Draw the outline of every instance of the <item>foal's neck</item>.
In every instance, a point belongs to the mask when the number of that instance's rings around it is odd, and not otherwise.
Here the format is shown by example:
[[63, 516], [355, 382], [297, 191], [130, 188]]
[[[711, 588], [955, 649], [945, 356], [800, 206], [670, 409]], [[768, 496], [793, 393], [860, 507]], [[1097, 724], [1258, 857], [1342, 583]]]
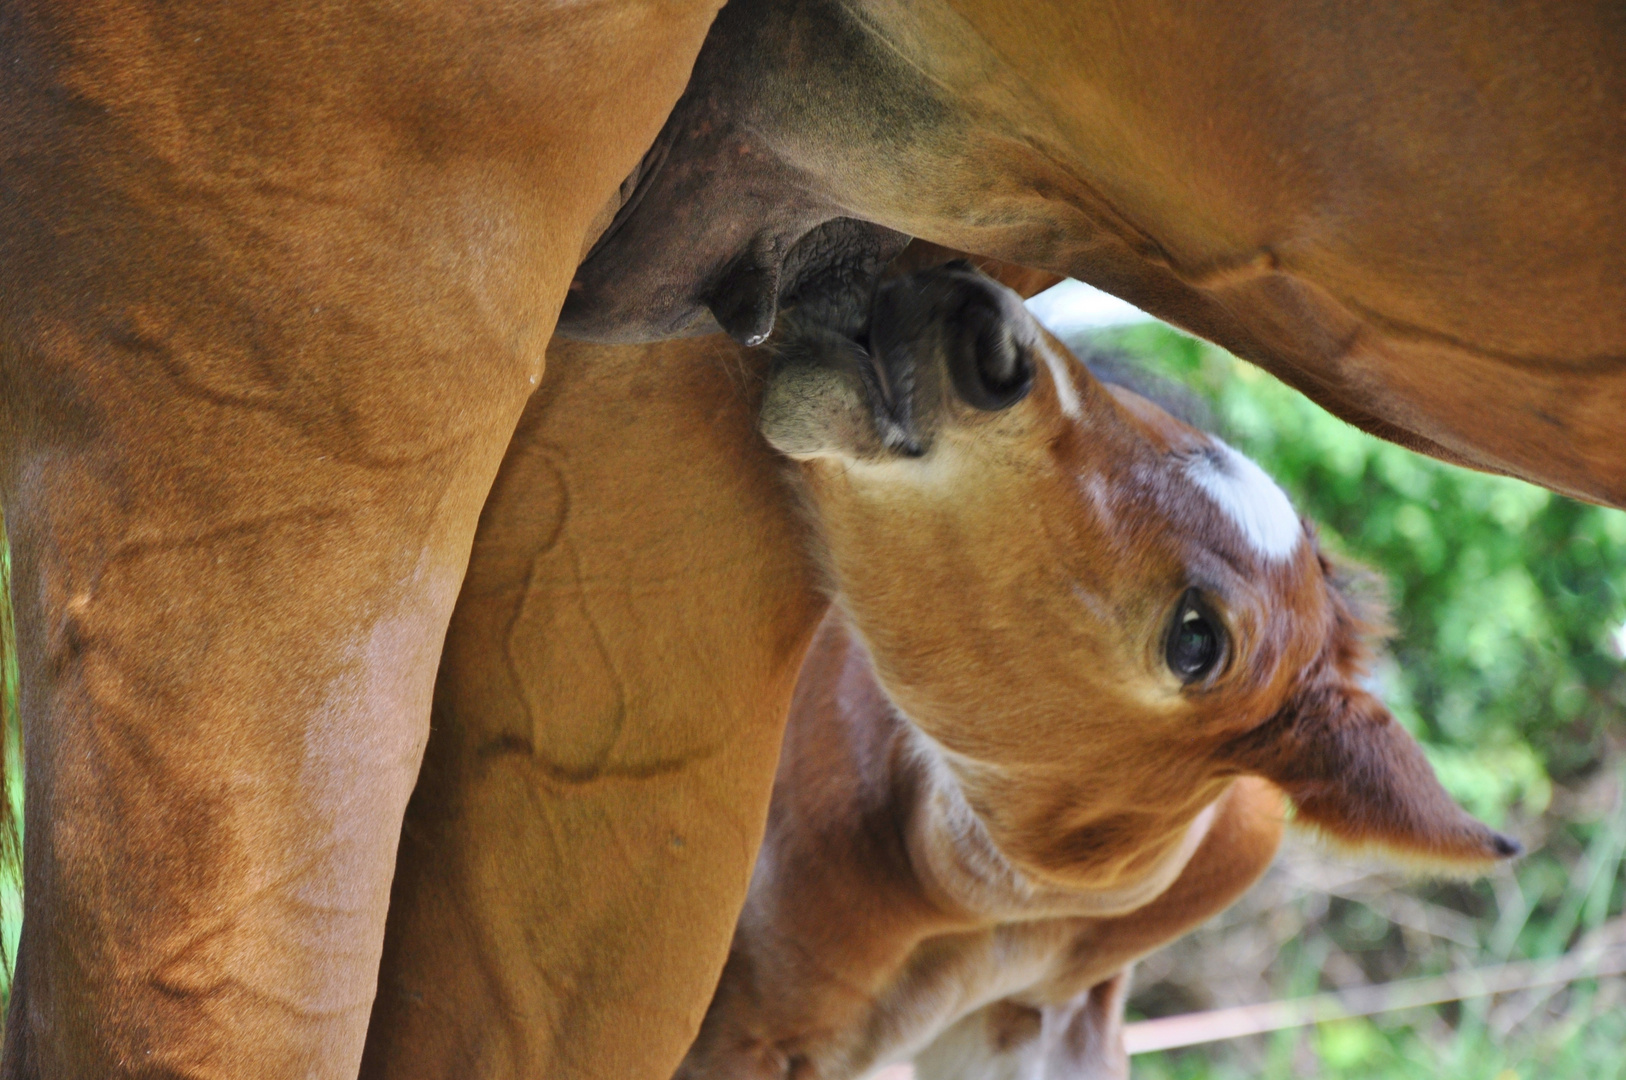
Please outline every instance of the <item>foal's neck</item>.
[[[940, 907], [992, 922], [1017, 921], [1048, 917], [1110, 917], [1138, 909], [1164, 892], [1175, 881], [1207, 834], [1215, 813], [1214, 803], [1203, 809], [1164, 855], [1133, 880], [1098, 889], [1058, 887], [1026, 874], [1006, 857], [968, 799], [950, 754], [900, 711], [908, 753], [895, 760], [893, 767], [908, 770], [907, 782], [894, 784], [912, 800], [905, 837], [907, 852], [915, 874], [928, 897]], [[958, 763], [960, 768], [978, 768], [974, 763]]]
[[[1007, 857], [971, 804], [956, 769], [975, 769], [975, 763], [956, 761], [886, 697], [864, 645], [842, 615], [833, 610], [815, 638], [791, 712], [768, 831], [745, 920], [795, 918], [803, 935], [826, 950], [847, 949], [885, 967], [881, 954], [934, 935], [1040, 918], [1113, 916], [1142, 907], [1170, 887], [1206, 835], [1214, 814], [1211, 806], [1175, 832], [1166, 852], [1129, 880], [1117, 879], [1107, 888], [1060, 887], [1026, 873]], [[830, 907], [801, 901], [819, 895], [872, 897], [861, 918], [832, 929]], [[871, 938], [890, 943], [870, 956]]]

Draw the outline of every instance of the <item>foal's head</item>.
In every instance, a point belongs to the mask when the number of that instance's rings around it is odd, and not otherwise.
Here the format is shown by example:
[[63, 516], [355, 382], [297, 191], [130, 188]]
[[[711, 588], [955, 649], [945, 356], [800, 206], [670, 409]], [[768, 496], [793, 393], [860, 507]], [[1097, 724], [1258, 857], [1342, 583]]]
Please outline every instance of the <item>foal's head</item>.
[[1257, 774], [1279, 785], [1296, 804], [1298, 818], [1340, 842], [1468, 870], [1514, 854], [1518, 845], [1467, 816], [1440, 788], [1417, 745], [1364, 686], [1371, 626], [1283, 492], [1249, 459], [1131, 392], [1099, 382], [1028, 315], [1017, 296], [961, 262], [889, 282], [873, 299], [866, 332], [854, 337], [791, 319], [765, 397], [761, 427], [776, 447], [800, 461], [841, 601], [872, 653], [879, 678], [894, 701], [938, 747], [1001, 851], [1023, 872], [1060, 885], [1103, 885], [1128, 879], [1178, 842], [1186, 827], [1237, 775]]

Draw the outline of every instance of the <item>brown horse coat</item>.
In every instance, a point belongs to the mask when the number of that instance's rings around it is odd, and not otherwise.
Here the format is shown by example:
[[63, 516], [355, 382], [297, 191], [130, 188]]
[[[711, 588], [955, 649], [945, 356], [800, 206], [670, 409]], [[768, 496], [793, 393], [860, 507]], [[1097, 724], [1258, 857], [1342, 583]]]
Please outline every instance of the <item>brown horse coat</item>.
[[[529, 1075], [542, 1070], [608, 1076], [676, 1066], [704, 1010], [679, 1007], [685, 987], [715, 985], [726, 936], [704, 951], [698, 943], [732, 921], [747, 884], [743, 865], [719, 863], [718, 852], [753, 852], [768, 802], [767, 772], [803, 647], [823, 609], [795, 502], [753, 429], [763, 357], [713, 337], [636, 348], [554, 343], [550, 382], [531, 404], [486, 509], [439, 685], [424, 778], [408, 815], [367, 1065], [367, 1076]], [[1132, 917], [1116, 918], [1110, 946], [1096, 958], [1114, 970], [1230, 897], [1265, 863], [1277, 823], [1275, 795], [1255, 787], [1247, 803], [1219, 815], [1176, 888]], [[585, 928], [616, 926], [593, 950], [571, 955], [549, 945], [561, 919]], [[819, 743], [843, 760], [853, 752], [812, 719], [804, 699], [793, 747]], [[834, 767], [794, 791], [842, 791], [862, 774], [881, 785], [887, 774]], [[846, 849], [804, 862], [852, 885], [861, 854]], [[554, 864], [553, 851], [588, 838], [617, 857]], [[639, 485], [606, 482], [644, 462], [660, 462]], [[820, 757], [791, 754], [801, 772], [821, 771]], [[838, 845], [845, 817], [826, 817]], [[926, 925], [957, 924], [938, 912]], [[826, 629], [824, 655], [838, 632]]]
[[[727, 321], [744, 328], [808, 222], [779, 185], [715, 208], [679, 201], [685, 221], [721, 231], [650, 245], [627, 222], [654, 195], [651, 142], [686, 80], [712, 5], [228, 5], [190, 11], [140, 0], [62, 6], [7, 0], [0, 12], [0, 488], [14, 547], [28, 770], [27, 914], [3, 1068], [7, 1075], [341, 1075], [352, 1071], [369, 1007], [397, 828], [426, 730], [431, 682], [482, 499], [534, 379], [573, 267], [618, 209], [629, 211], [600, 250], [682, 251]], [[1621, 28], [1616, 6], [1512, 4], [1488, 14], [1386, 3], [1326, 11], [1283, 4], [1244, 13], [1134, 5], [962, 3], [741, 10], [766, 36], [728, 54], [749, 96], [715, 83], [724, 109], [757, 100], [770, 147], [733, 154], [809, 178], [814, 217], [853, 213], [961, 246], [1078, 273], [1255, 357], [1370, 428], [1606, 501], [1620, 501]], [[665, 841], [654, 832], [605, 850], [597, 833], [513, 853], [512, 877], [653, 857]], [[795, 283], [861, 274], [897, 242], [847, 234], [802, 247]], [[590, 987], [560, 981], [537, 993], [600, 1040], [627, 1020]], [[538, 933], [559, 956], [590, 957], [606, 930], [565, 907]], [[745, 769], [687, 806], [694, 821], [767, 782]], [[657, 943], [691, 939], [654, 899], [630, 922]], [[714, 866], [716, 887], [744, 879], [749, 845]], [[630, 517], [614, 542], [636, 550], [657, 520]], [[697, 1014], [706, 983], [696, 975], [684, 996]], [[710, 686], [698, 661], [675, 680]], [[764, 206], [794, 211], [764, 230]]]
[[724, 958], [763, 826], [780, 738], [798, 668], [825, 605], [780, 460], [755, 433], [760, 359], [717, 335], [634, 348], [553, 342], [547, 381], [526, 409], [480, 522], [470, 569], [448, 635], [421, 780], [407, 812], [364, 1077], [667, 1076], [692, 1040]]
[[1339, 840], [1451, 865], [1484, 866], [1517, 850], [1450, 802], [1413, 741], [1363, 688], [1369, 627], [1281, 492], [1255, 465], [1131, 393], [1104, 388], [1035, 327], [1012, 294], [954, 264], [883, 285], [860, 339], [847, 341], [797, 314], [764, 397], [763, 432], [802, 462], [801, 480], [839, 611], [827, 618], [799, 678], [763, 846], [721, 983], [680, 1080], [852, 1079], [890, 1061], [914, 1059], [923, 1078], [1127, 1076], [1119, 1029], [1126, 964], [1222, 909], [1266, 867], [1279, 838], [1285, 789], [1303, 821]]
[[[649, 144], [683, 85], [716, 5], [710, 0], [624, 5], [441, 2], [172, 5], [137, 0], [5, 1], [0, 20], [0, 492], [12, 546], [26, 764], [25, 914], [0, 1073], [8, 1077], [355, 1077], [372, 1006], [396, 845], [426, 735], [434, 676], [480, 509], [522, 407], [539, 380], [558, 308], [599, 213]], [[589, 952], [599, 934], [558, 924], [556, 950]]]
[[[798, 668], [827, 603], [784, 464], [756, 431], [767, 354], [713, 335], [642, 346], [602, 346], [557, 339], [548, 348], [548, 377], [526, 409], [482, 515], [441, 667], [421, 782], [407, 813], [364, 1075], [370, 1077], [668, 1076], [693, 1039], [725, 957], [767, 812], [779, 742]], [[989, 268], [1030, 293], [1055, 279], [1010, 267]], [[920, 245], [899, 266], [941, 263], [947, 254]]]
[[[1268, 867], [1280, 839], [1284, 806], [1278, 790], [1260, 780], [1239, 781], [1223, 794], [1173, 885], [1132, 911], [1113, 915], [1067, 915], [998, 911], [923, 871], [915, 830], [941, 826], [930, 821], [931, 782], [910, 727], [876, 683], [868, 655], [840, 613], [823, 623], [798, 681], [762, 852], [722, 979], [696, 1043], [676, 1075], [682, 1080], [856, 1077], [890, 1061], [913, 1060], [921, 1080], [999, 1076], [1066, 1077], [1087, 1080], [1128, 1076], [1120, 1032], [1128, 964], [1226, 908]], [[1045, 1064], [1037, 1072], [1014, 1067], [1037, 1054]]]
[[765, 332], [777, 302], [805, 288], [809, 246], [856, 264], [866, 247], [849, 226], [833, 239], [817, 225], [840, 216], [1091, 282], [1255, 361], [1356, 425], [1439, 457], [1516, 475], [1598, 502], [1626, 503], [1626, 14], [1612, 1], [1451, 6], [1398, 0], [1314, 7], [1288, 0], [1243, 5], [975, 0], [850, 4], [832, 0], [734, 0], [717, 19], [688, 90], [641, 168], [616, 225], [581, 267], [560, 327], [570, 333], [627, 340], [715, 319], [743, 340]]

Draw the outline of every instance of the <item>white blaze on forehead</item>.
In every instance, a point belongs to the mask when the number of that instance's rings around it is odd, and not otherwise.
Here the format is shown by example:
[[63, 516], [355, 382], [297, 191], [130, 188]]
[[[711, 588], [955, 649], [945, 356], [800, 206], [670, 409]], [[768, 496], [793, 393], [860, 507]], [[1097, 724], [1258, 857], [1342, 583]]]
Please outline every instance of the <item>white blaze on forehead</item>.
[[1283, 491], [1257, 464], [1218, 439], [1213, 439], [1211, 450], [1192, 459], [1188, 465], [1188, 475], [1215, 504], [1230, 517], [1258, 553], [1266, 559], [1281, 560], [1291, 555], [1304, 535], [1300, 519]]

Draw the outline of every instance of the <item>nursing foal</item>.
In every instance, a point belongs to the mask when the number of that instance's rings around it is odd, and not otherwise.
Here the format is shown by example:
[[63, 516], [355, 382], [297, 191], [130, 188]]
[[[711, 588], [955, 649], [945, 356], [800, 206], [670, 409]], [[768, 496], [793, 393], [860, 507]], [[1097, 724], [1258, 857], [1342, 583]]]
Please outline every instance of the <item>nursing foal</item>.
[[1518, 845], [1469, 818], [1440, 788], [1417, 746], [1362, 684], [1370, 626], [1280, 489], [1251, 461], [1130, 392], [1100, 383], [1028, 317], [1017, 297], [962, 263], [891, 282], [847, 333], [804, 322], [789, 326], [761, 410], [766, 438], [795, 460], [837, 603], [806, 661], [792, 710], [765, 839], [721, 984], [679, 1077], [853, 1078], [888, 1062], [913, 1059], [922, 1078], [1125, 1076], [1120, 1020], [1128, 964], [1225, 907], [1265, 869], [1279, 841], [1285, 792], [1303, 821], [1337, 840], [1460, 871], [1514, 855]]

